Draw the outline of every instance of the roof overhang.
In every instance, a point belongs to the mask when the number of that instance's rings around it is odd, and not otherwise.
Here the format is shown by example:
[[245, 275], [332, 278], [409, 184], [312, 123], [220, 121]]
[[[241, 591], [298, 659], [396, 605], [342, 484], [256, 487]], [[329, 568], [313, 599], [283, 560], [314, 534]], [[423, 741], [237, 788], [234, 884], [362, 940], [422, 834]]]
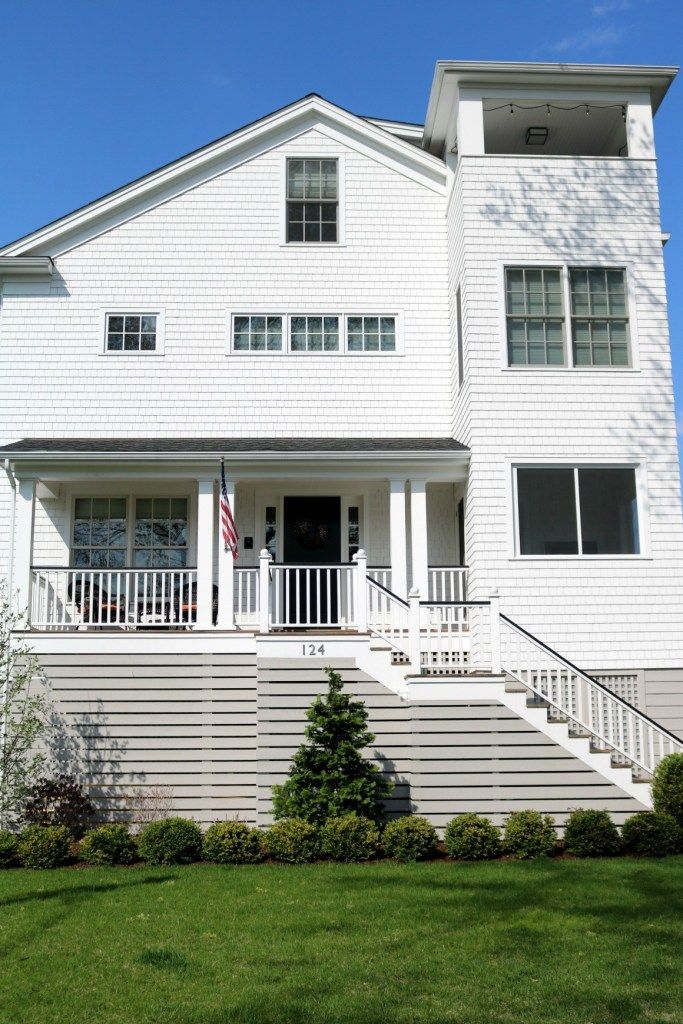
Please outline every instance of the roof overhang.
[[557, 88], [601, 90], [634, 90], [650, 92], [653, 114], [657, 110], [678, 71], [678, 67], [668, 66], [596, 65], [555, 63], [440, 61], [436, 63], [424, 129], [423, 147], [437, 155], [442, 152], [456, 113], [459, 91], [462, 87], [477, 88], [508, 88], [512, 91], [525, 88]]
[[18, 477], [33, 477], [55, 481], [141, 477], [190, 478], [217, 474], [220, 459], [225, 458], [227, 472], [234, 478], [292, 477], [296, 475], [349, 478], [398, 476], [403, 473], [423, 476], [430, 479], [460, 479], [465, 477], [470, 455], [469, 449], [450, 438], [355, 438], [321, 438], [231, 439], [209, 438], [203, 439], [66, 439], [26, 440], [7, 445], [0, 452], [6, 469]]

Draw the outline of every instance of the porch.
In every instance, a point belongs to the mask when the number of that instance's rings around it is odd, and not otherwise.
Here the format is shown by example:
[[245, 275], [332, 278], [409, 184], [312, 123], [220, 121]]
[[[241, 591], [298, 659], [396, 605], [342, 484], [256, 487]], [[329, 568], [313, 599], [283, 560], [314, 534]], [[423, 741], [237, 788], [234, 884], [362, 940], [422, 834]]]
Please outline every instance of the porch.
[[321, 451], [302, 451], [302, 442], [281, 443], [282, 451], [226, 452], [226, 486], [240, 536], [238, 559], [223, 547], [219, 519], [219, 457], [146, 455], [131, 441], [129, 453], [105, 459], [103, 453], [73, 451], [21, 453], [13, 463], [11, 477], [15, 489], [10, 583], [30, 631], [120, 631], [201, 630], [270, 632], [300, 630], [370, 631], [377, 620], [400, 616], [412, 598], [453, 609], [467, 601], [467, 568], [464, 564], [464, 493], [468, 454], [455, 442], [370, 442], [319, 442]]

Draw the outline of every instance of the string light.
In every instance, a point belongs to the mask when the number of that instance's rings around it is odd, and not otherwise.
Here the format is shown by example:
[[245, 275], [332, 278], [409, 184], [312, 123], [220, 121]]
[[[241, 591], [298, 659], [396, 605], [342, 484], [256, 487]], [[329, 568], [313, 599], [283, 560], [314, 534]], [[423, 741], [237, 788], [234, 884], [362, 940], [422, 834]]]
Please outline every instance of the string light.
[[586, 116], [590, 116], [590, 110], [588, 105], [586, 105], [585, 110], [585, 112]]
[[546, 103], [531, 105], [515, 104], [507, 102], [497, 107], [485, 108], [485, 112], [489, 113], [508, 108], [511, 115], [515, 115], [515, 110], [529, 111], [546, 109], [546, 115], [550, 117], [551, 109], [565, 112], [583, 109], [587, 117], [590, 116], [591, 109], [605, 110], [612, 109], [620, 109], [622, 113], [622, 118], [625, 123], [626, 119], [626, 107], [622, 104], [618, 103], [614, 104], [596, 104], [592, 105], [584, 103], [579, 103], [574, 105], [568, 106]]
[[514, 109], [512, 104], [510, 104], [510, 115], [514, 115]]
[[549, 117], [551, 112], [550, 105], [548, 104], [546, 104], [546, 108], [547, 116]]

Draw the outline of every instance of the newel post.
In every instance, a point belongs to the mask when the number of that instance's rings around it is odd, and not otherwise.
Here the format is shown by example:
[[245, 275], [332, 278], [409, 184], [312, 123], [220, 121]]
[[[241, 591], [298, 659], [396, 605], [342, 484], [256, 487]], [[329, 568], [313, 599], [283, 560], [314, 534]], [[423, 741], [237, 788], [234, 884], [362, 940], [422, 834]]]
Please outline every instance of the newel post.
[[259, 629], [261, 633], [269, 633], [270, 592], [270, 569], [271, 557], [269, 551], [264, 548], [260, 550], [259, 559]]
[[354, 575], [354, 587], [355, 625], [358, 632], [363, 633], [367, 632], [368, 626], [367, 575], [367, 555], [364, 549], [359, 549], [352, 559], [356, 565]]
[[408, 596], [409, 638], [409, 648], [410, 668], [411, 674], [417, 675], [421, 675], [421, 646], [420, 623], [420, 592], [417, 587], [413, 587], [410, 591]]
[[496, 675], [501, 674], [501, 648], [500, 625], [500, 602], [498, 588], [493, 588], [490, 593], [490, 622], [491, 644], [491, 673]]

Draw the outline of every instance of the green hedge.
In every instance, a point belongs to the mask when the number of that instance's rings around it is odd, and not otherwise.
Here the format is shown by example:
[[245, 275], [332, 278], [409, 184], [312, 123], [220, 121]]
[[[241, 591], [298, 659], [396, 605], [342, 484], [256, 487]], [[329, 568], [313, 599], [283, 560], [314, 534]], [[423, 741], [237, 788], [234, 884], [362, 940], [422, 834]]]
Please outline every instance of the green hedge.
[[137, 847], [135, 841], [123, 824], [108, 823], [90, 830], [86, 833], [79, 846], [79, 854], [82, 860], [94, 865], [125, 865], [133, 863], [137, 855]]
[[437, 834], [432, 824], [423, 817], [417, 816], [406, 816], [394, 820], [388, 823], [384, 830], [382, 838], [382, 846], [387, 855], [397, 860], [404, 862], [416, 861], [428, 859], [435, 851], [437, 843]]
[[506, 822], [504, 836], [504, 849], [518, 859], [531, 859], [543, 856], [549, 856], [554, 850], [556, 843], [556, 832], [552, 818], [535, 810], [524, 810], [516, 812], [512, 812]]
[[141, 857], [149, 863], [156, 865], [185, 864], [200, 860], [202, 852], [202, 831], [195, 821], [178, 817], [172, 817], [151, 823], [144, 828], [138, 839], [138, 849]]
[[622, 844], [618, 829], [607, 812], [603, 810], [577, 809], [570, 814], [565, 827], [564, 844], [566, 851], [578, 857], [593, 857], [614, 856], [620, 852]]
[[322, 855], [336, 861], [347, 862], [365, 861], [375, 856], [379, 848], [379, 830], [373, 820], [351, 813], [346, 815], [328, 818], [320, 831], [320, 850]]
[[55, 868], [63, 865], [69, 860], [72, 837], [69, 828], [64, 825], [53, 825], [49, 826], [33, 825], [26, 828], [19, 838], [18, 847], [18, 857], [22, 866], [30, 868]]
[[486, 818], [473, 813], [465, 813], [453, 819], [446, 828], [444, 838], [444, 845], [449, 855], [454, 858], [473, 861], [493, 859], [501, 855], [502, 845], [499, 830]]
[[246, 823], [238, 821], [221, 821], [211, 825], [203, 837], [203, 855], [205, 860], [221, 864], [240, 864], [257, 863], [264, 858], [264, 835], [259, 829], [249, 827]]

